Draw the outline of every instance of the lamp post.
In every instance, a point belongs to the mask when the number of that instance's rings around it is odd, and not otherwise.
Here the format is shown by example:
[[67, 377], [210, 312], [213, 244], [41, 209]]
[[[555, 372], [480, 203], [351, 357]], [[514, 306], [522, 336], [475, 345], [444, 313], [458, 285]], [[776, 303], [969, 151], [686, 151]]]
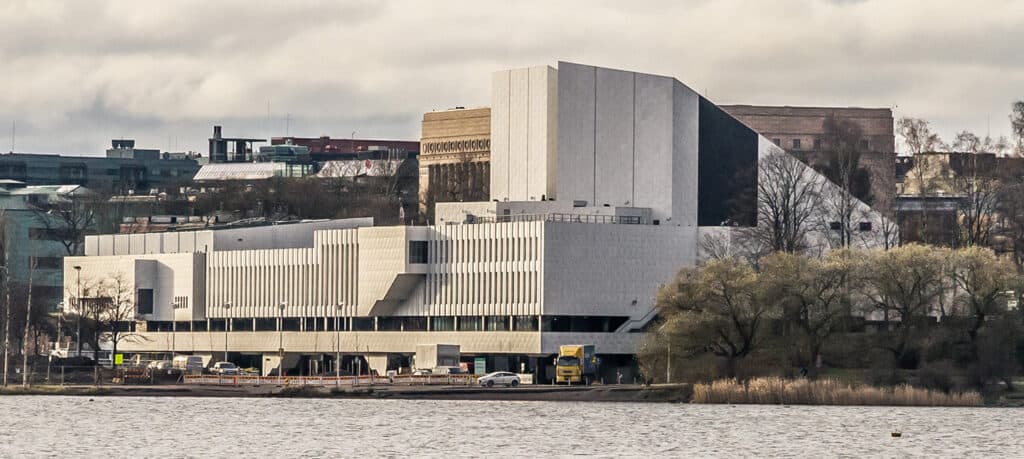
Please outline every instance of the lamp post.
[[55, 349], [59, 351], [61, 346], [62, 340], [62, 329], [63, 317], [65, 306], [65, 302], [60, 302], [57, 307], [58, 316], [57, 331], [57, 338], [56, 342]]
[[335, 316], [335, 328], [336, 340], [335, 344], [336, 352], [335, 368], [336, 378], [336, 386], [339, 385], [340, 375], [340, 366], [341, 362], [340, 357], [340, 332], [339, 319], [345, 307], [345, 303], [343, 302], [337, 305]]
[[223, 305], [225, 312], [225, 324], [224, 347], [224, 362], [228, 361], [228, 346], [229, 318], [229, 314], [232, 304], [231, 302], [228, 302]]
[[172, 351], [171, 357], [172, 361], [176, 353], [176, 310], [178, 307], [178, 303], [174, 301], [170, 302], [171, 309], [172, 337], [171, 349]]
[[278, 304], [279, 314], [278, 322], [279, 336], [279, 347], [278, 352], [279, 356], [278, 373], [279, 380], [283, 378], [283, 360], [284, 356], [283, 339], [283, 317], [284, 311], [287, 305], [287, 302], [283, 301]]
[[82, 351], [81, 332], [82, 299], [81, 296], [81, 271], [82, 267], [77, 265], [72, 267], [76, 271], [77, 279], [76, 316], [76, 356], [80, 356]]

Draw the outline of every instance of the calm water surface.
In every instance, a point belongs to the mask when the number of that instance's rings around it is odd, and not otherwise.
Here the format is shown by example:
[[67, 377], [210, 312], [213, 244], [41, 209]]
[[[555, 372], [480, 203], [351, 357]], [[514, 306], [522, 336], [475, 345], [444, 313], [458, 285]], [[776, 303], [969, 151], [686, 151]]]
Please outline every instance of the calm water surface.
[[[735, 406], [670, 404], [448, 401], [98, 397], [18, 396], [0, 396], [0, 457], [157, 457], [380, 456], [478, 456], [493, 453], [516, 457], [581, 454], [602, 456], [723, 457], [751, 456], [848, 457], [1024, 457], [1024, 410], [1014, 409]], [[890, 431], [901, 430], [904, 438], [891, 438]]]

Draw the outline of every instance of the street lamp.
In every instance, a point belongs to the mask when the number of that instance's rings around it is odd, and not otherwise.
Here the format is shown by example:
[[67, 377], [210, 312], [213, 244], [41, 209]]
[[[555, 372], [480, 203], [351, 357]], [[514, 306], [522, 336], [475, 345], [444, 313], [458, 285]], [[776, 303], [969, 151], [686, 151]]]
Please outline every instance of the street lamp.
[[176, 310], [179, 306], [177, 302], [173, 301], [169, 303], [171, 308], [172, 336], [172, 353], [171, 357], [173, 361], [173, 359], [176, 353]]
[[77, 276], [76, 319], [76, 356], [80, 356], [82, 351], [81, 332], [82, 299], [81, 296], [81, 271], [82, 267], [77, 265], [72, 267], [76, 272]]
[[283, 317], [284, 311], [287, 305], [287, 302], [283, 301], [278, 304], [279, 314], [278, 322], [279, 336], [279, 348], [278, 353], [279, 353], [278, 376], [280, 380], [283, 376], [282, 372], [283, 368], [284, 349], [283, 346]]
[[341, 364], [340, 355], [340, 330], [339, 319], [345, 307], [345, 303], [343, 302], [337, 305], [335, 316], [335, 327], [336, 341], [335, 345], [336, 349], [335, 371], [336, 375], [336, 386], [339, 385], [340, 375], [340, 362]]
[[228, 342], [229, 320], [229, 312], [232, 305], [231, 301], [226, 303], [222, 305], [225, 310], [225, 324], [224, 347], [224, 362], [228, 361]]
[[57, 330], [57, 337], [55, 349], [59, 351], [61, 346], [62, 340], [62, 327], [63, 317], [65, 306], [65, 302], [60, 302], [57, 306], [58, 317]]

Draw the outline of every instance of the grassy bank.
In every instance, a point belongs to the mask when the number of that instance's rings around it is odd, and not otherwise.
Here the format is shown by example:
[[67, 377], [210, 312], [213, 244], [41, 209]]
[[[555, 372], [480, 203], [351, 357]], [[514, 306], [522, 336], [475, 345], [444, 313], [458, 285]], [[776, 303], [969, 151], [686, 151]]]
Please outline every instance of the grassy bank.
[[947, 393], [904, 385], [888, 388], [847, 384], [834, 379], [809, 380], [805, 379], [787, 379], [775, 377], [753, 378], [746, 383], [731, 379], [719, 380], [706, 384], [694, 384], [693, 389], [692, 403], [772, 404], [842, 405], [887, 406], [983, 406], [983, 400], [977, 392]]

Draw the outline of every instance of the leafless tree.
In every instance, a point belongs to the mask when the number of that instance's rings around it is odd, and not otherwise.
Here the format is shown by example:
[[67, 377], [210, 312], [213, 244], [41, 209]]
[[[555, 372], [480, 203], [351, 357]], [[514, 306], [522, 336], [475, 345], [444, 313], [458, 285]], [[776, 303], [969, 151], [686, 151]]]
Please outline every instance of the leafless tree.
[[3, 365], [3, 379], [2, 384], [4, 388], [8, 385], [10, 342], [10, 329], [12, 318], [11, 289], [10, 274], [10, 239], [8, 236], [8, 219], [5, 212], [0, 209], [0, 240], [3, 252], [2, 285], [4, 292], [4, 298], [3, 302], [4, 308]]
[[105, 299], [97, 304], [104, 309], [97, 314], [99, 334], [102, 340], [112, 343], [112, 356], [116, 355], [118, 344], [124, 341], [131, 341], [141, 336], [131, 331], [130, 323], [134, 321], [136, 316], [133, 287], [121, 272], [106, 280], [102, 286], [101, 295]]
[[31, 257], [29, 263], [28, 283], [26, 299], [25, 324], [23, 332], [22, 347], [21, 351], [23, 360], [22, 365], [23, 366], [22, 385], [27, 388], [29, 385], [29, 370], [28, 363], [30, 336], [30, 331], [32, 328], [32, 316], [33, 288], [35, 273], [39, 263], [35, 257]]
[[897, 121], [897, 131], [912, 154], [914, 163], [908, 175], [912, 180], [909, 188], [915, 190], [921, 202], [919, 228], [919, 240], [926, 243], [930, 242], [928, 228], [928, 209], [927, 200], [933, 193], [935, 186], [929, 173], [931, 166], [928, 154], [942, 148], [943, 144], [937, 133], [932, 132], [928, 122], [922, 119], [903, 117]]
[[797, 159], [787, 154], [777, 153], [761, 158], [758, 163], [756, 226], [742, 229], [741, 233], [751, 247], [757, 247], [755, 257], [776, 251], [795, 253], [802, 252], [810, 248], [809, 234], [820, 224], [819, 218], [822, 196], [822, 188], [823, 182], [812, 169]]
[[1024, 269], [1024, 181], [1016, 179], [1004, 181], [999, 191], [999, 197], [997, 201], [998, 211], [1000, 218], [1000, 224], [998, 230], [999, 235], [1005, 245], [1005, 251], [1010, 253], [1018, 269]]
[[1013, 102], [1010, 118], [1013, 136], [1016, 143], [1016, 153], [1019, 155], [1024, 155], [1024, 100]]
[[922, 119], [907, 117], [902, 117], [896, 123], [897, 131], [910, 151], [914, 155], [936, 151], [942, 147], [942, 142], [938, 134], [932, 132], [928, 121]]
[[49, 236], [61, 243], [64, 247], [67, 255], [78, 255], [82, 253], [85, 235], [94, 230], [97, 222], [97, 210], [102, 204], [102, 198], [92, 192], [85, 192], [81, 194], [70, 194], [32, 202], [35, 219]]
[[958, 242], [960, 246], [989, 246], [997, 220], [997, 212], [999, 208], [1000, 184], [996, 178], [976, 175], [958, 177], [953, 181], [956, 185], [958, 194], [963, 195], [958, 207]]

